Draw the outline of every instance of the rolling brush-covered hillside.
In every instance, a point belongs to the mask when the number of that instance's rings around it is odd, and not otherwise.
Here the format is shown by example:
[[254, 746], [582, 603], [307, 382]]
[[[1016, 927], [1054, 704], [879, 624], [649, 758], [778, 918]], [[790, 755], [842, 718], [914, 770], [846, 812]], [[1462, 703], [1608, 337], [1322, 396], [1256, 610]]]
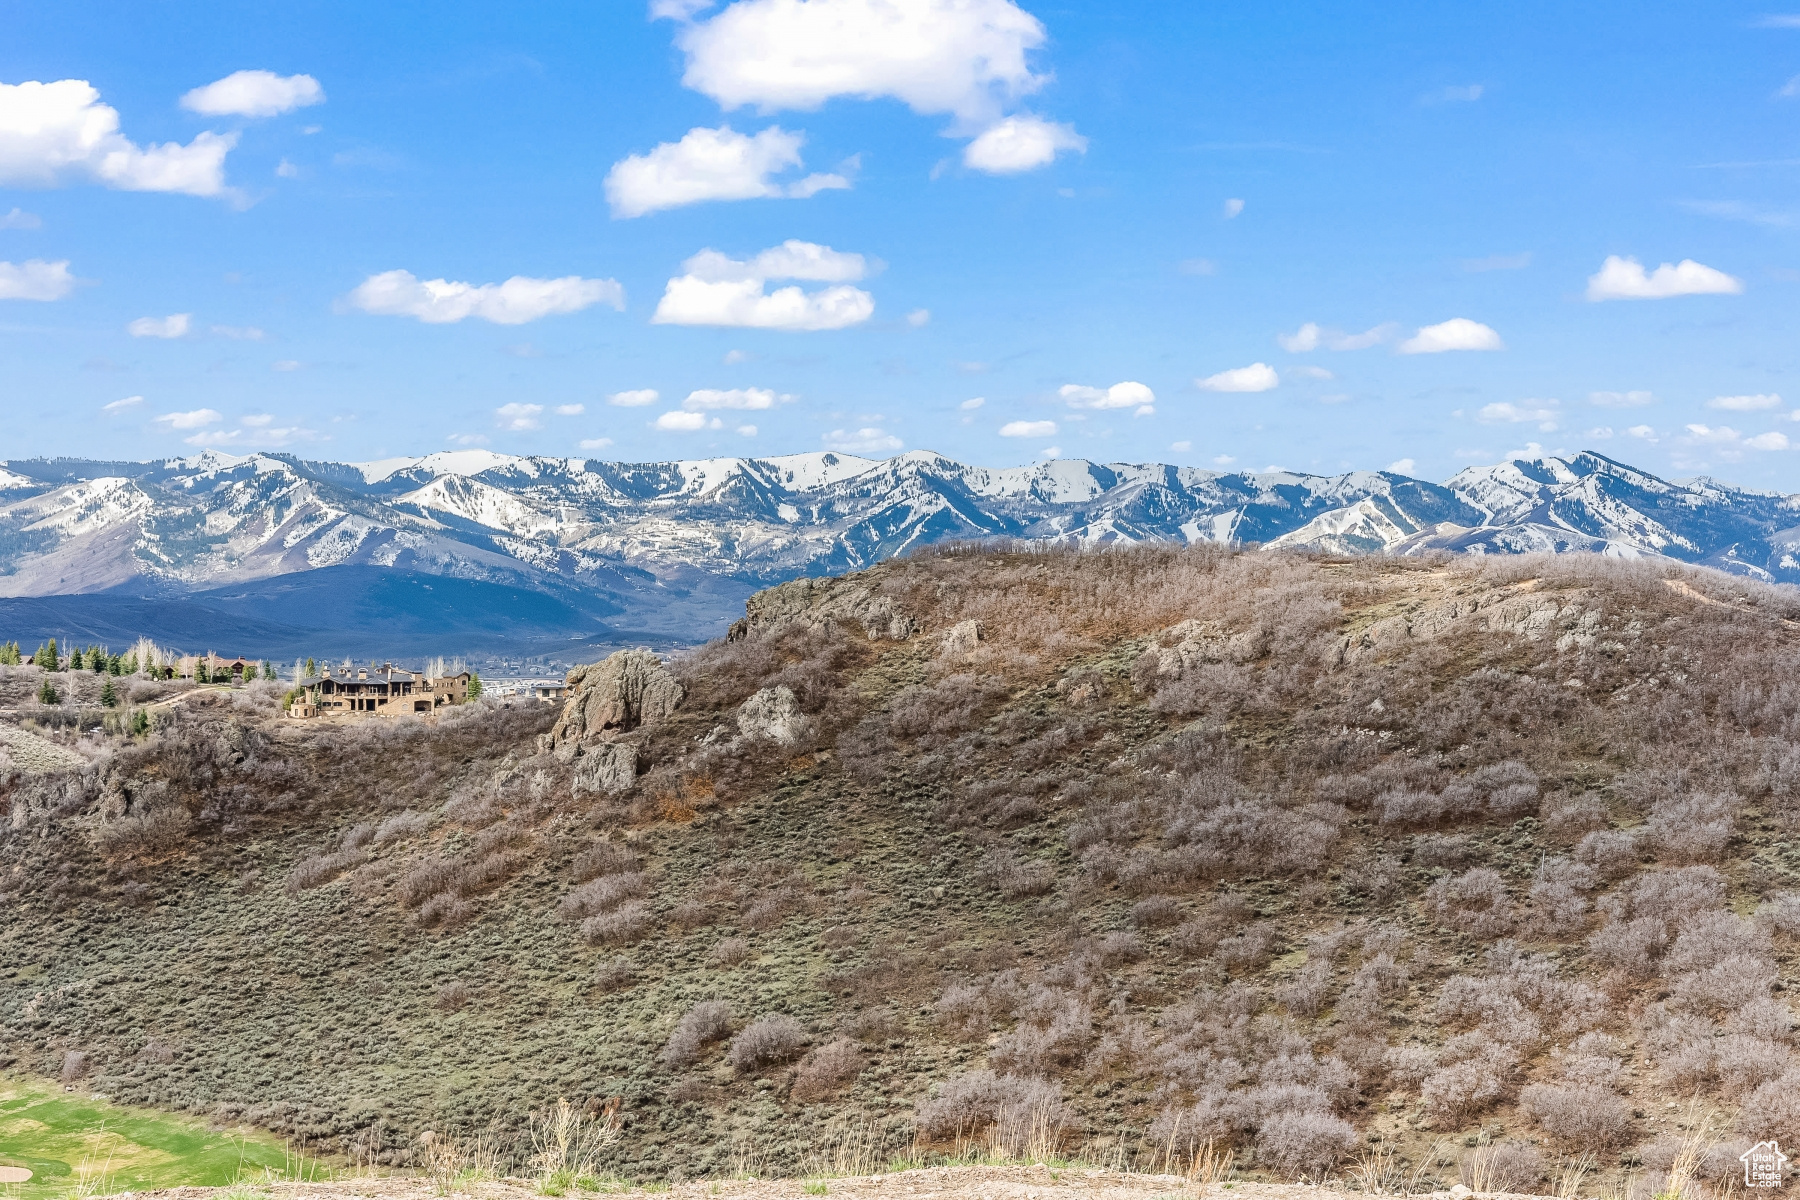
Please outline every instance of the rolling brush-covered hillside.
[[635, 1179], [807, 1171], [850, 1141], [918, 1159], [1045, 1147], [1106, 1164], [1176, 1165], [1210, 1152], [1266, 1178], [1483, 1179], [1507, 1191], [1545, 1191], [1574, 1162], [1649, 1196], [1686, 1145], [1702, 1178], [1726, 1179], [1749, 1143], [1800, 1137], [1800, 1070], [1788, 997], [1800, 977], [1800, 594], [1694, 568], [1574, 556], [1488, 560], [1335, 559], [1200, 546], [1102, 552], [943, 550], [756, 594], [730, 636], [668, 662], [630, 651], [575, 673], [568, 707], [480, 702], [428, 721], [284, 721], [272, 687], [183, 697], [143, 737], [39, 727], [62, 750], [0, 779], [0, 1063], [124, 1101], [263, 1126], [314, 1150], [399, 1166], [417, 1162], [426, 1133], [504, 1146], [559, 1097], [620, 1119], [607, 1168]]

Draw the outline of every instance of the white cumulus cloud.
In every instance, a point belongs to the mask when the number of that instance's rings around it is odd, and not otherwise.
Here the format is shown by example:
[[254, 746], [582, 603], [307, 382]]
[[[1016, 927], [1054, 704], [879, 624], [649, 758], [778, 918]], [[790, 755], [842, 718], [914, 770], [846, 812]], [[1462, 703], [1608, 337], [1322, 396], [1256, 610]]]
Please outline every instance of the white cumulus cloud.
[[805, 135], [774, 126], [749, 136], [724, 127], [691, 129], [679, 142], [661, 144], [645, 155], [631, 155], [613, 165], [603, 186], [614, 218], [631, 218], [662, 210], [705, 201], [787, 197], [804, 199], [824, 190], [850, 188], [850, 181], [840, 174], [815, 174], [787, 183], [778, 183], [771, 177], [802, 165], [800, 149]]
[[1058, 430], [1056, 422], [1049, 420], [1032, 421], [1019, 420], [1005, 423], [998, 432], [1002, 437], [1024, 437], [1031, 438], [1054, 435]]
[[42, 227], [42, 221], [40, 217], [15, 206], [8, 212], [0, 216], [0, 229], [37, 229]]
[[959, 409], [963, 411], [971, 411], [981, 408], [985, 403], [985, 397], [976, 397], [965, 400], [959, 404]]
[[20, 264], [0, 261], [0, 300], [10, 299], [40, 301], [54, 301], [64, 298], [73, 290], [76, 281], [68, 269], [68, 260], [50, 261], [32, 259]]
[[0, 186], [49, 187], [79, 176], [119, 190], [172, 192], [203, 196], [225, 195], [224, 160], [237, 141], [236, 134], [199, 133], [186, 146], [173, 142], [140, 147], [121, 134], [118, 110], [100, 102], [98, 91], [85, 80], [69, 79], [46, 83], [36, 81], [0, 85]]
[[240, 70], [213, 83], [190, 90], [181, 97], [182, 108], [207, 116], [233, 115], [251, 117], [266, 117], [325, 102], [323, 87], [311, 75], [280, 76], [266, 70]]
[[989, 171], [1020, 171], [1047, 164], [1059, 149], [1080, 149], [1084, 145], [1072, 129], [1030, 115], [1006, 116], [1013, 103], [1041, 88], [1050, 76], [1032, 72], [1027, 55], [1044, 43], [1047, 33], [1039, 20], [1009, 0], [739, 0], [703, 22], [691, 19], [708, 6], [693, 0], [654, 0], [652, 12], [685, 21], [675, 40], [687, 58], [682, 83], [717, 100], [727, 111], [751, 105], [763, 112], [816, 109], [834, 98], [897, 99], [920, 114], [953, 116], [952, 133], [963, 137], [983, 130], [964, 157], [969, 167]]
[[1457, 351], [1497, 351], [1505, 348], [1500, 335], [1490, 327], [1467, 318], [1454, 318], [1438, 324], [1420, 328], [1413, 336], [1400, 344], [1397, 350], [1402, 354], [1418, 354]]
[[557, 415], [566, 416], [575, 416], [585, 414], [585, 404], [575, 403], [556, 406], [554, 410]]
[[132, 395], [102, 406], [102, 411], [109, 413], [118, 413], [142, 404], [144, 400], [143, 395]]
[[1676, 264], [1664, 263], [1649, 273], [1636, 258], [1615, 256], [1607, 257], [1599, 271], [1587, 280], [1586, 299], [1594, 302], [1618, 299], [1659, 299], [1698, 294], [1738, 294], [1744, 289], [1741, 280], [1688, 258]]
[[163, 414], [154, 418], [155, 422], [164, 424], [173, 429], [196, 429], [222, 420], [222, 414], [207, 407], [195, 410]]
[[511, 402], [497, 408], [495, 412], [497, 423], [501, 428], [510, 431], [527, 431], [541, 428], [540, 417], [544, 410], [543, 405], [517, 402]]
[[675, 40], [688, 59], [682, 82], [730, 109], [753, 105], [764, 111], [816, 109], [833, 98], [896, 98], [921, 114], [953, 114], [970, 123], [996, 116], [1006, 102], [1037, 90], [1048, 78], [1031, 72], [1026, 54], [1044, 43], [1046, 31], [1038, 19], [1006, 0], [738, 0], [710, 19], [681, 29]]
[[1706, 406], [1713, 409], [1742, 412], [1763, 410], [1777, 407], [1783, 402], [1779, 394], [1760, 394], [1719, 396], [1707, 401]]
[[[872, 295], [848, 284], [869, 274], [871, 264], [863, 255], [836, 251], [829, 247], [792, 239], [746, 260], [737, 260], [713, 249], [703, 250], [683, 263], [684, 274], [670, 280], [653, 318], [653, 323], [776, 329], [790, 331], [834, 330], [867, 321], [875, 309]], [[794, 284], [769, 292], [765, 286], [770, 279], [796, 279], [837, 284], [808, 293]]]
[[906, 319], [908, 325], [915, 328], [923, 327], [930, 322], [931, 314], [929, 309], [920, 308], [907, 314]]
[[1062, 386], [1058, 394], [1072, 409], [1134, 409], [1143, 416], [1154, 412], [1155, 397], [1152, 389], [1142, 383], [1126, 381], [1103, 388], [1071, 384]]
[[1253, 393], [1271, 390], [1279, 386], [1279, 374], [1270, 366], [1260, 361], [1248, 366], [1226, 370], [1196, 381], [1196, 385], [1204, 390], [1229, 393]]
[[1053, 122], [1028, 114], [1004, 118], [984, 131], [965, 147], [963, 159], [966, 166], [991, 174], [1010, 174], [1033, 170], [1052, 163], [1059, 151], [1068, 150], [1085, 153], [1088, 140], [1077, 133], [1072, 125]]
[[584, 439], [579, 442], [579, 448], [585, 451], [600, 450], [613, 445], [613, 439], [606, 437], [600, 437], [591, 439]]
[[1552, 432], [1558, 428], [1559, 412], [1559, 402], [1555, 400], [1528, 399], [1517, 402], [1498, 402], [1484, 405], [1477, 414], [1477, 419], [1485, 423], [1537, 423], [1541, 431]]
[[866, 427], [854, 430], [833, 430], [822, 435], [822, 441], [828, 450], [852, 454], [874, 454], [895, 452], [903, 448], [904, 443], [902, 439], [882, 429], [874, 427]]
[[765, 410], [773, 408], [778, 402], [784, 403], [792, 401], [795, 397], [788, 395], [778, 395], [769, 388], [741, 388], [737, 389], [695, 389], [682, 402], [683, 408], [690, 412], [714, 410]]
[[1410, 476], [1414, 473], [1416, 466], [1415, 460], [1409, 457], [1399, 459], [1389, 464], [1386, 469], [1389, 472]]
[[717, 417], [709, 419], [704, 413], [673, 410], [661, 414], [654, 423], [654, 428], [665, 431], [694, 432], [709, 428], [717, 429], [723, 427], [723, 422]]
[[372, 275], [347, 296], [348, 304], [370, 314], [414, 317], [425, 323], [456, 323], [472, 316], [497, 324], [518, 325], [551, 315], [577, 312], [600, 302], [624, 310], [624, 288], [612, 279], [587, 279], [576, 276], [548, 279], [513, 276], [502, 283], [478, 285], [439, 279], [421, 281], [404, 269]]
[[143, 317], [135, 319], [128, 323], [127, 330], [132, 337], [143, 338], [176, 339], [186, 336], [190, 329], [191, 315], [185, 312], [162, 317]]
[[1244, 211], [1245, 201], [1240, 198], [1230, 198], [1224, 202], [1222, 214], [1226, 220], [1234, 219]]
[[1743, 443], [1751, 449], [1772, 451], [1777, 450], [1786, 450], [1790, 448], [1790, 441], [1784, 433], [1777, 431], [1771, 431], [1765, 433], [1746, 438]]
[[621, 407], [641, 407], [656, 403], [661, 397], [656, 389], [629, 389], [610, 394], [607, 398], [608, 404]]
[[1353, 334], [1307, 322], [1292, 334], [1279, 334], [1276, 339], [1282, 348], [1292, 353], [1305, 353], [1322, 347], [1336, 351], [1349, 351], [1365, 349], [1380, 344], [1393, 336], [1398, 328], [1392, 323], [1383, 323], [1361, 333]]

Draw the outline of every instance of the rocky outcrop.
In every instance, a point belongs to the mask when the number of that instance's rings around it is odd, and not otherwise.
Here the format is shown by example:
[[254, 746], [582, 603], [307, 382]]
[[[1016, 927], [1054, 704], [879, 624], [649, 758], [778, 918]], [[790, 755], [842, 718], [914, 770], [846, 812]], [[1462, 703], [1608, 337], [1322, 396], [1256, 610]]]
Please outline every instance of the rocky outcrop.
[[744, 702], [737, 711], [737, 723], [740, 736], [746, 739], [771, 741], [789, 747], [797, 742], [805, 729], [806, 719], [800, 710], [795, 693], [785, 685], [760, 689]]
[[795, 622], [821, 627], [835, 621], [846, 621], [860, 626], [869, 638], [905, 641], [918, 631], [918, 621], [903, 611], [896, 600], [859, 580], [801, 578], [752, 595], [746, 602], [746, 617], [732, 625], [729, 636], [735, 641], [754, 631], [759, 632]]
[[571, 791], [576, 797], [588, 792], [614, 794], [628, 790], [636, 781], [637, 747], [629, 742], [601, 742], [588, 745], [576, 760], [571, 782]]
[[941, 656], [948, 659], [967, 660], [975, 654], [981, 640], [981, 629], [979, 623], [972, 618], [953, 624], [943, 637], [940, 652]]
[[[681, 684], [665, 669], [660, 659], [649, 650], [621, 650], [600, 662], [575, 668], [566, 676], [570, 692], [560, 717], [540, 746], [565, 762], [596, 753], [593, 746], [612, 744], [639, 727], [663, 721], [675, 711], [686, 694]], [[606, 768], [584, 765], [583, 771], [592, 778], [597, 770], [610, 780], [618, 777], [620, 752], [609, 750], [604, 752], [614, 764]], [[631, 750], [631, 767], [635, 771], [635, 750]]]
[[1177, 678], [1203, 664], [1231, 661], [1240, 663], [1256, 660], [1266, 651], [1266, 634], [1256, 630], [1233, 634], [1218, 622], [1187, 619], [1163, 632], [1159, 640], [1162, 644], [1156, 651], [1156, 674], [1163, 678]]

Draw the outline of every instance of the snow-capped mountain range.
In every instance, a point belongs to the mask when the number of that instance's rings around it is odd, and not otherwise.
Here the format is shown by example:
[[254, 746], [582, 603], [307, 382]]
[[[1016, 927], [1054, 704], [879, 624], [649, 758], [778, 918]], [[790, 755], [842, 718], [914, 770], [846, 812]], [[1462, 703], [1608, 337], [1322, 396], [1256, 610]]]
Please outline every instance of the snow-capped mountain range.
[[[1235, 541], [1353, 553], [1594, 551], [1625, 556], [1663, 556], [1767, 579], [1800, 582], [1800, 498], [1698, 479], [1676, 484], [1593, 453], [1469, 468], [1439, 485], [1384, 471], [1318, 476], [1287, 472], [1225, 473], [1185, 467], [1060, 460], [993, 470], [918, 451], [879, 461], [829, 453], [630, 464], [467, 451], [353, 464], [213, 453], [148, 463], [42, 460], [0, 462], [0, 598], [84, 595], [233, 598], [246, 605], [307, 580], [305, 605], [319, 629], [368, 619], [367, 579], [397, 575], [488, 586], [474, 606], [525, 593], [557, 599], [576, 625], [709, 637], [736, 614], [749, 590], [792, 577], [856, 569], [923, 544], [955, 539], [1004, 537], [1040, 541]], [[364, 580], [341, 593], [334, 612], [329, 579]], [[423, 594], [386, 604], [435, 604]]]

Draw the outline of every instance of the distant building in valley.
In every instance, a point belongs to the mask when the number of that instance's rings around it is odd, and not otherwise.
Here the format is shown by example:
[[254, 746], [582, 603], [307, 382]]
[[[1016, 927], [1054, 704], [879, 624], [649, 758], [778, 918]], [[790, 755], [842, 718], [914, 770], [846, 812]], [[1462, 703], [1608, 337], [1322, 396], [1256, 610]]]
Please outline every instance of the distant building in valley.
[[395, 717], [430, 714], [442, 708], [465, 703], [471, 677], [469, 672], [427, 678], [424, 672], [408, 670], [385, 662], [381, 667], [334, 671], [328, 667], [318, 675], [301, 679], [298, 684], [301, 694], [293, 699], [287, 712], [290, 717], [301, 719], [329, 716], [370, 717]]
[[259, 663], [240, 657], [231, 660], [210, 652], [202, 655], [185, 655], [176, 662], [175, 673], [178, 678], [196, 678], [198, 668], [204, 663], [208, 680], [222, 681], [229, 677], [244, 679], [254, 678], [260, 667]]

